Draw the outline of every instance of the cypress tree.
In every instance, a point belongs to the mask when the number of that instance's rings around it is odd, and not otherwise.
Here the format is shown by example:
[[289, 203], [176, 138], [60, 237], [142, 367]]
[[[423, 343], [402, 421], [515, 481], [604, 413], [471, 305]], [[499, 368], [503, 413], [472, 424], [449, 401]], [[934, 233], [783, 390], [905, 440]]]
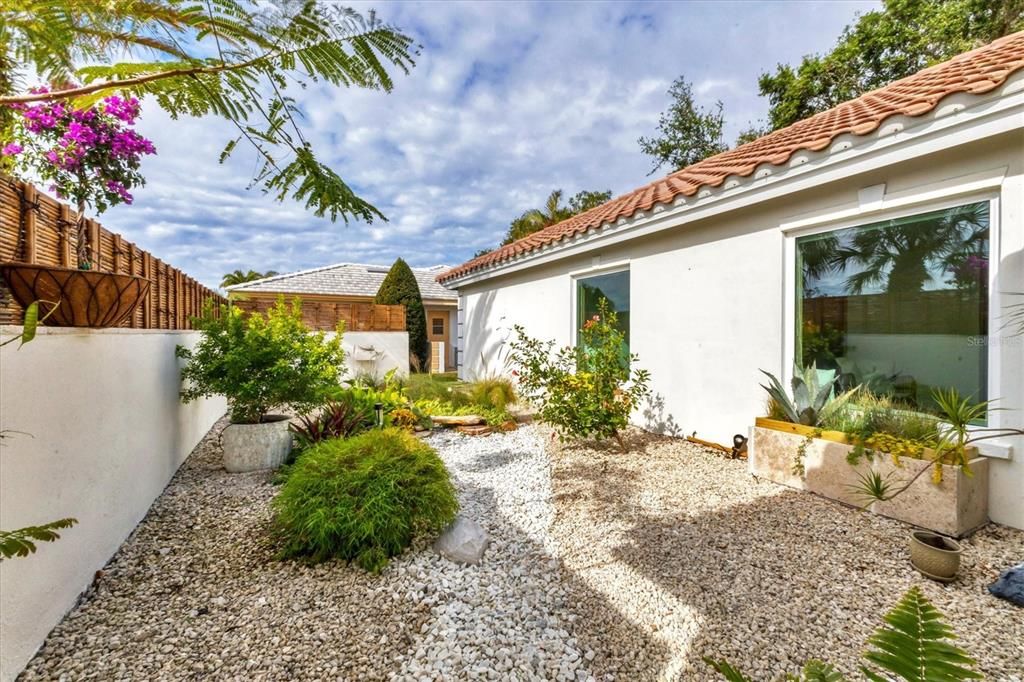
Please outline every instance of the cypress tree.
[[391, 305], [400, 304], [405, 306], [408, 337], [410, 354], [418, 359], [421, 371], [429, 371], [429, 346], [426, 327], [426, 317], [418, 284], [411, 269], [403, 259], [399, 258], [394, 263], [382, 283], [375, 297], [375, 303]]

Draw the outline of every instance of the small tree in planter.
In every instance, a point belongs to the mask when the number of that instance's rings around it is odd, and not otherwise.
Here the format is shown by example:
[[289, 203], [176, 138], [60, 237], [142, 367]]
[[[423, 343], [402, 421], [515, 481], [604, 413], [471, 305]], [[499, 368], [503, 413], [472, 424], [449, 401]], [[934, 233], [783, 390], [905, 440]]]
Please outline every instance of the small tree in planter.
[[181, 394], [185, 402], [215, 395], [226, 396], [232, 423], [223, 433], [225, 465], [229, 471], [247, 471], [275, 467], [283, 463], [291, 448], [287, 417], [271, 414], [276, 409], [289, 409], [303, 414], [320, 405], [330, 392], [338, 387], [344, 364], [344, 353], [341, 343], [343, 328], [339, 326], [338, 335], [328, 340], [324, 332], [312, 333], [303, 323], [299, 298], [288, 306], [282, 297], [265, 315], [255, 314], [247, 315], [232, 306], [222, 306], [218, 318], [208, 304], [202, 318], [195, 321], [203, 336], [193, 349], [178, 346], [177, 357], [188, 361], [181, 374], [185, 384]]
[[516, 338], [511, 345], [513, 362], [521, 396], [538, 408], [540, 418], [556, 427], [562, 439], [594, 437], [598, 439], [615, 438], [624, 452], [627, 448], [620, 432], [628, 425], [629, 417], [642, 398], [649, 394], [649, 372], [631, 367], [638, 361], [638, 355], [628, 353], [624, 334], [616, 327], [617, 317], [602, 300], [597, 315], [586, 322], [581, 330], [578, 344], [554, 351], [554, 341], [542, 341], [528, 337], [521, 326], [514, 326]]

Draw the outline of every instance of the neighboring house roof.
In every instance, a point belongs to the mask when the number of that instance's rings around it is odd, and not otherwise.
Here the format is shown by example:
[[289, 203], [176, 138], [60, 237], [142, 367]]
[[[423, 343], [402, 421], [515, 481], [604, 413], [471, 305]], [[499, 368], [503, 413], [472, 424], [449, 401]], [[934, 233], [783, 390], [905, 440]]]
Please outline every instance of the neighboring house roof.
[[[391, 266], [348, 263], [341, 263], [328, 266], [279, 275], [227, 287], [228, 291], [234, 293], [259, 293], [308, 294], [368, 297], [374, 297]], [[416, 278], [423, 299], [432, 300], [457, 301], [457, 293], [439, 284], [435, 278], [451, 266], [439, 265], [428, 268], [411, 268]]]
[[836, 137], [843, 134], [866, 135], [876, 130], [885, 119], [896, 115], [919, 116], [932, 111], [944, 97], [957, 93], [983, 94], [997, 88], [1015, 71], [1024, 66], [1024, 32], [1018, 32], [897, 81], [736, 148], [710, 157], [594, 208], [478, 257], [439, 275], [439, 281], [448, 281], [510, 260], [544, 247], [648, 210], [658, 204], [670, 204], [679, 197], [696, 195], [701, 189], [721, 186], [729, 176], [750, 177], [762, 164], [783, 165], [799, 150], [821, 151], [828, 148]]

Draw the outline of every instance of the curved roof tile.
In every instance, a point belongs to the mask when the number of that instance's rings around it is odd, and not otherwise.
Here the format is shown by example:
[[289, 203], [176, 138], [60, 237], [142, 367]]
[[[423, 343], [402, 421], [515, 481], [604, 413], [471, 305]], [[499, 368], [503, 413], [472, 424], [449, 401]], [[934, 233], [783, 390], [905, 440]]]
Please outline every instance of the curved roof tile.
[[942, 98], [957, 93], [983, 94], [997, 88], [1015, 71], [1024, 66], [1024, 32], [1018, 32], [897, 81], [738, 147], [708, 158], [594, 208], [476, 258], [441, 274], [437, 279], [444, 282], [581, 233], [669, 202], [679, 196], [693, 196], [703, 187], [718, 187], [731, 175], [750, 176], [760, 164], [783, 165], [799, 150], [819, 151], [828, 147], [837, 136], [844, 134], [864, 135], [875, 131], [885, 119], [895, 115], [918, 116], [933, 110]]

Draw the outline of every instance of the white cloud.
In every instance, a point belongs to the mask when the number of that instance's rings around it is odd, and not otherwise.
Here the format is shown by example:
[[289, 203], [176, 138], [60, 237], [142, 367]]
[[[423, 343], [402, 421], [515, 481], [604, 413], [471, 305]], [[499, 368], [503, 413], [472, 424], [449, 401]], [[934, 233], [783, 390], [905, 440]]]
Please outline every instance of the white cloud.
[[104, 224], [212, 286], [233, 268], [288, 271], [348, 260], [389, 263], [399, 255], [415, 265], [461, 262], [478, 249], [496, 243], [513, 217], [544, 200], [550, 190], [610, 189], [617, 195], [646, 182], [651, 162], [639, 152], [635, 139], [651, 133], [668, 101], [665, 91], [673, 79], [684, 73], [705, 105], [723, 100], [731, 140], [750, 121], [765, 115], [767, 105], [757, 97], [756, 77], [779, 62], [795, 62], [805, 53], [827, 49], [854, 15], [876, 3], [707, 3], [676, 4], [490, 3], [396, 3], [377, 8], [379, 17], [412, 33], [424, 48], [409, 76], [397, 75], [394, 93], [312, 87], [295, 93], [306, 115], [305, 129], [318, 152], [359, 194], [383, 211], [390, 222], [335, 224], [315, 217], [290, 200], [280, 204], [256, 190], [246, 191], [255, 160], [242, 146], [225, 166], [215, 162], [222, 146], [234, 133], [229, 123], [213, 119], [173, 121], [152, 106], [146, 106], [139, 130], [155, 140], [159, 154], [143, 163], [148, 185], [136, 192], [135, 205], [115, 208], [101, 218]]

